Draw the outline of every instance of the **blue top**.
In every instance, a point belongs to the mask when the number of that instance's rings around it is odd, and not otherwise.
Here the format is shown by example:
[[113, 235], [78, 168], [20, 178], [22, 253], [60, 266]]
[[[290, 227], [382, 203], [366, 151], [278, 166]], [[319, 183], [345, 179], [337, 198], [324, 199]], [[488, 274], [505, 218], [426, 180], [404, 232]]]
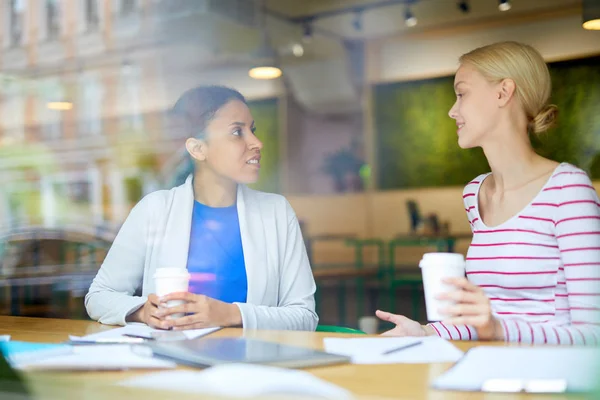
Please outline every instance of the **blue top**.
[[190, 275], [189, 293], [202, 294], [215, 299], [230, 303], [237, 302], [247, 302], [247, 278], [237, 210], [236, 205], [223, 208], [215, 208], [207, 206], [195, 201], [193, 211], [190, 244], [187, 264]]

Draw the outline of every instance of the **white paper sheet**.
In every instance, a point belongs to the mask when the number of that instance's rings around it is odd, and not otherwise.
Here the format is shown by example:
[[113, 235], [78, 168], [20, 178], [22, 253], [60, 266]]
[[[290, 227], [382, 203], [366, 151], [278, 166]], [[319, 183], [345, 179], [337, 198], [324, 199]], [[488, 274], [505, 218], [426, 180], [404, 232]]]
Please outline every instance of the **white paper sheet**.
[[[94, 341], [100, 339], [113, 339], [122, 338], [124, 334], [128, 334], [142, 336], [149, 338], [153, 332], [159, 332], [163, 333], [172, 331], [167, 331], [150, 328], [150, 327], [144, 324], [129, 324], [121, 328], [117, 328], [94, 334], [87, 335], [82, 337], [76, 336], [69, 336], [70, 341]], [[193, 339], [207, 335], [220, 329], [218, 326], [214, 328], [196, 329], [191, 330], [177, 331], [183, 333], [187, 339]]]
[[43, 370], [112, 370], [135, 369], [158, 369], [175, 368], [177, 363], [151, 357], [151, 350], [142, 346], [118, 345], [92, 345], [90, 346], [73, 346], [73, 353], [64, 355], [55, 356], [37, 361], [32, 361], [16, 364], [14, 368], [32, 370], [32, 369]]
[[10, 335], [0, 335], [0, 341], [10, 341], [11, 337]]
[[129, 379], [118, 383], [118, 385], [150, 389], [216, 395], [231, 397], [254, 397], [264, 395], [302, 395], [330, 399], [348, 400], [353, 398], [353, 394], [345, 389], [318, 378], [309, 373], [304, 371], [257, 365], [245, 364], [227, 364], [213, 367], [199, 372], [195, 371], [172, 371], [149, 374]]
[[[351, 356], [353, 364], [381, 364], [404, 363], [429, 363], [456, 362], [464, 353], [449, 342], [441, 338], [433, 336], [426, 337], [391, 337], [369, 338], [324, 338], [324, 346], [326, 351], [332, 353]], [[382, 354], [386, 351], [416, 342], [422, 342], [422, 344], [389, 354]]]
[[469, 351], [460, 362], [433, 382], [433, 387], [439, 389], [470, 391], [502, 391], [561, 392], [560, 388], [575, 392], [591, 390], [596, 382], [600, 369], [600, 348], [566, 347], [502, 347], [480, 346]]

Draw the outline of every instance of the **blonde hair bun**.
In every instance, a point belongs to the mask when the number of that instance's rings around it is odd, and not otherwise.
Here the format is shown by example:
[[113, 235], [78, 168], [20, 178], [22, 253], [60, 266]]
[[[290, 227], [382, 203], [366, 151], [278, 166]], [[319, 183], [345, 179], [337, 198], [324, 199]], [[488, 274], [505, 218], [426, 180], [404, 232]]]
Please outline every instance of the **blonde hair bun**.
[[553, 104], [549, 104], [545, 106], [535, 115], [530, 123], [530, 130], [535, 133], [540, 133], [546, 131], [553, 126], [557, 118], [558, 114], [558, 107]]

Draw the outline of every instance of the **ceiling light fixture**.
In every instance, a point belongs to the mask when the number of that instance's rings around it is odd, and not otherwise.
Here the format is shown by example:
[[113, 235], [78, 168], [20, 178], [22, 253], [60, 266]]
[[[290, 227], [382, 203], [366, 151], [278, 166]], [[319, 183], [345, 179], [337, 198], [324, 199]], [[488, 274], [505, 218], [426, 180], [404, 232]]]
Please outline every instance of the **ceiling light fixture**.
[[417, 19], [411, 11], [409, 7], [407, 7], [405, 13], [405, 22], [406, 26], [411, 27], [413, 27], [417, 25], [418, 21]]
[[583, 0], [582, 11], [582, 25], [584, 29], [589, 30], [600, 30], [600, 0]]
[[359, 32], [360, 31], [362, 30], [362, 25], [363, 11], [361, 10], [357, 10], [355, 13], [354, 18], [352, 24], [355, 30]]
[[262, 28], [261, 42], [259, 48], [253, 53], [253, 57], [255, 60], [254, 66], [248, 71], [249, 76], [254, 79], [263, 80], [267, 80], [279, 78], [282, 74], [281, 69], [276, 65], [278, 56], [277, 52], [273, 48], [270, 43], [266, 27]]
[[511, 9], [512, 7], [512, 6], [509, 0], [499, 0], [498, 9], [501, 11], [507, 11]]
[[278, 54], [271, 44], [268, 32], [266, 16], [263, 9], [261, 25], [262, 28], [260, 32], [261, 36], [261, 40], [258, 49], [253, 52], [254, 65], [249, 69], [248, 74], [251, 78], [259, 80], [269, 80], [279, 78], [282, 74], [282, 70], [277, 66], [278, 62]]
[[303, 34], [302, 38], [303, 42], [307, 43], [311, 41], [313, 37], [313, 31], [312, 20], [308, 19], [303, 22]]

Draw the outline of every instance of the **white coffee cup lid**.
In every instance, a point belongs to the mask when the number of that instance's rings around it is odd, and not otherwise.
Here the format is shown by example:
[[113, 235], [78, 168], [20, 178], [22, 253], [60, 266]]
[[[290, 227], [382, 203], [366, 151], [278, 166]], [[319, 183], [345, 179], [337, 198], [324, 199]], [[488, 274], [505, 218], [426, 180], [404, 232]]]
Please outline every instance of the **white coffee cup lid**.
[[465, 263], [464, 257], [462, 254], [454, 253], [425, 253], [423, 257], [419, 264], [420, 267], [429, 266], [456, 267], [464, 267]]
[[173, 277], [189, 277], [189, 272], [185, 269], [179, 268], [163, 267], [161, 268], [157, 268], [154, 274], [154, 278]]

